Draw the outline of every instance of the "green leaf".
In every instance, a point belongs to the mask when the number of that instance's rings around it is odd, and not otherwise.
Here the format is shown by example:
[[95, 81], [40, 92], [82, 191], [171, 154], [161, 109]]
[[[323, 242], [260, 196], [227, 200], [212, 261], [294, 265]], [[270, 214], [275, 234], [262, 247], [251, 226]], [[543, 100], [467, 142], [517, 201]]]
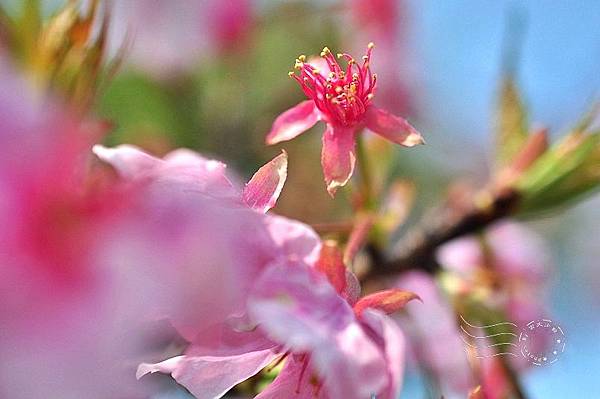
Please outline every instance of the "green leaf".
[[585, 134], [578, 132], [573, 133], [565, 138], [562, 142], [546, 154], [519, 183], [518, 187], [523, 194], [523, 198], [520, 209], [520, 213], [525, 214], [544, 212], [577, 201], [600, 187], [600, 132], [596, 131], [590, 134]]
[[545, 153], [521, 176], [516, 185], [521, 194], [521, 201], [518, 213], [522, 216], [529, 216], [550, 211], [577, 201], [596, 190], [600, 187], [600, 130], [588, 131], [596, 119], [600, 109], [597, 104], [584, 115], [564, 138]]
[[526, 110], [515, 82], [511, 76], [507, 76], [502, 81], [498, 106], [496, 117], [497, 163], [498, 169], [509, 163], [519, 151], [527, 139], [529, 129]]

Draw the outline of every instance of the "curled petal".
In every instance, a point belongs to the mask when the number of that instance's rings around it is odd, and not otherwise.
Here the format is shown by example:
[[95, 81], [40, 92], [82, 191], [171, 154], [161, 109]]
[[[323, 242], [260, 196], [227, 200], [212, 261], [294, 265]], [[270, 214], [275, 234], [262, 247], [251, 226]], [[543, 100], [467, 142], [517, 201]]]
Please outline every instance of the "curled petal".
[[108, 148], [101, 145], [94, 145], [92, 150], [96, 156], [113, 167], [121, 177], [128, 179], [137, 178], [157, 169], [162, 166], [163, 161], [144, 152], [140, 149], [131, 145], [121, 145], [114, 148]]
[[396, 322], [380, 312], [370, 309], [363, 312], [362, 322], [367, 325], [381, 338], [380, 343], [386, 358], [388, 377], [388, 385], [381, 397], [384, 398], [399, 398], [400, 394], [404, 372], [406, 345], [406, 341], [404, 335]]
[[346, 287], [346, 269], [343, 260], [342, 253], [334, 240], [328, 240], [323, 243], [320, 254], [319, 259], [316, 264], [316, 269], [323, 273], [338, 293], [344, 292]]
[[300, 259], [307, 264], [314, 264], [317, 260], [319, 256], [321, 245], [321, 241], [317, 233], [308, 226], [302, 223], [277, 215], [270, 215], [265, 220], [266, 225], [269, 232], [270, 238], [279, 250], [281, 255], [289, 258]]
[[355, 130], [352, 128], [341, 127], [328, 124], [322, 140], [323, 142], [321, 161], [328, 193], [333, 197], [338, 188], [344, 186], [348, 181], [353, 173], [356, 161], [355, 150]]
[[273, 264], [263, 275], [256, 284], [254, 293], [249, 300], [249, 313], [271, 339], [296, 353], [310, 354], [311, 367], [324, 381], [324, 388], [331, 398], [361, 399], [381, 391], [386, 386], [387, 380], [385, 375], [386, 365], [380, 349], [356, 319], [349, 305], [339, 296], [325, 279], [312, 268], [299, 264]]
[[283, 188], [287, 175], [287, 169], [288, 161], [287, 154], [284, 150], [282, 153], [260, 168], [252, 177], [246, 185], [242, 195], [242, 198], [245, 204], [254, 209], [262, 212], [266, 212], [274, 206]]
[[291, 108], [284, 112], [276, 118], [271, 130], [266, 137], [266, 143], [270, 145], [278, 143], [283, 141], [287, 141], [292, 139], [309, 129], [317, 123], [320, 118], [320, 115], [312, 100], [306, 100]]
[[419, 296], [412, 292], [398, 289], [390, 289], [388, 290], [380, 291], [366, 296], [360, 299], [354, 306], [355, 313], [360, 317], [363, 311], [368, 308], [377, 309], [389, 314], [401, 309], [410, 301], [414, 299], [420, 300]]
[[299, 361], [295, 355], [292, 355], [286, 362], [284, 366], [273, 382], [258, 395], [254, 399], [278, 399], [282, 398], [305, 399], [326, 399], [328, 396], [324, 389], [320, 386], [321, 383], [313, 378], [310, 366], [307, 370], [303, 362]]
[[179, 356], [154, 364], [143, 363], [139, 365], [136, 375], [138, 379], [149, 373], [159, 372], [169, 374], [180, 384], [186, 388], [198, 399], [212, 399], [221, 397], [234, 386], [254, 375], [275, 359], [277, 355], [272, 350], [268, 349], [234, 356], [221, 357], [213, 356]]
[[404, 119], [372, 105], [365, 113], [366, 123], [367, 128], [377, 134], [393, 142], [407, 147], [411, 147], [425, 143], [420, 133]]

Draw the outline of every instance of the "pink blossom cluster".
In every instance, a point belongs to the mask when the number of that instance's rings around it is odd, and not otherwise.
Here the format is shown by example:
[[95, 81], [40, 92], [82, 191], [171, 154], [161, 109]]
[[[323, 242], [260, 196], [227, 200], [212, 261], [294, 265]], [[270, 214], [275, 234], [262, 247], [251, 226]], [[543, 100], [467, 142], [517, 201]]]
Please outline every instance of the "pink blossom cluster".
[[[285, 150], [257, 170], [245, 184], [226, 164], [188, 149], [178, 149], [158, 158], [133, 145], [103, 146], [105, 125], [36, 90], [5, 61], [0, 59], [0, 209], [0, 394], [0, 398], [150, 398], [166, 384], [178, 383], [198, 399], [218, 399], [245, 382], [269, 382], [256, 391], [256, 398], [395, 399], [401, 394], [406, 365], [415, 360], [447, 389], [465, 394], [476, 385], [462, 344], [456, 318], [457, 307], [445, 298], [435, 276], [414, 272], [404, 274], [392, 285], [374, 285], [363, 295], [358, 277], [350, 268], [362, 244], [367, 241], [376, 216], [366, 215], [361, 234], [348, 234], [345, 254], [341, 240], [322, 239], [308, 224], [272, 213], [285, 185], [289, 160]], [[323, 121], [321, 164], [327, 191], [331, 196], [350, 183], [360, 157], [356, 145], [365, 129], [405, 148], [425, 144], [422, 136], [410, 123], [373, 103], [381, 82], [371, 66], [375, 44], [369, 43], [365, 54], [359, 61], [346, 52], [335, 55], [326, 46], [318, 57], [297, 56], [291, 75], [307, 98], [277, 117], [265, 138], [268, 145], [290, 141]], [[542, 243], [521, 225], [507, 222], [490, 227], [481, 237], [466, 237], [442, 246], [436, 255], [442, 271], [460, 283], [453, 293], [459, 300], [485, 285], [480, 282], [483, 270], [501, 283], [502, 289], [485, 298], [509, 319], [522, 324], [541, 313], [543, 286], [548, 268]], [[208, 51], [233, 47], [250, 25], [251, 1], [182, 2], [187, 7], [149, 7], [147, 0], [116, 2], [115, 14], [134, 27], [133, 61], [163, 73], [180, 69]], [[389, 1], [376, 1], [376, 17], [364, 13], [364, 25], [384, 42], [384, 51], [391, 52], [397, 10]], [[509, 381], [493, 362], [484, 362], [482, 391], [492, 399], [505, 395]], [[156, 36], [171, 37], [179, 46], [154, 47]], [[366, 2], [352, 1], [358, 20]], [[385, 30], [371, 25], [372, 18], [385, 21]], [[267, 381], [272, 370], [278, 370], [274, 379]]]
[[2, 264], [0, 284], [0, 396], [16, 398], [45, 397], [49, 392], [55, 397], [145, 397], [152, 391], [153, 379], [136, 377], [155, 371], [169, 373], [198, 398], [217, 398], [273, 362], [286, 362], [277, 379], [258, 397], [367, 397], [396, 398], [401, 385], [405, 344], [400, 328], [386, 314], [403, 307], [414, 295], [396, 289], [360, 297], [359, 281], [345, 268], [340, 251], [323, 245], [313, 229], [302, 223], [269, 213], [281, 192], [287, 175], [287, 155], [285, 151], [257, 171], [244, 187], [225, 165], [188, 150], [176, 150], [159, 159], [129, 145], [109, 148], [93, 144], [101, 138], [103, 125], [70, 116], [68, 110], [50, 98], [41, 97], [5, 63], [0, 70], [1, 86], [12, 89], [0, 97], [2, 158], [0, 162], [0, 212], [4, 224], [0, 232], [0, 260]]

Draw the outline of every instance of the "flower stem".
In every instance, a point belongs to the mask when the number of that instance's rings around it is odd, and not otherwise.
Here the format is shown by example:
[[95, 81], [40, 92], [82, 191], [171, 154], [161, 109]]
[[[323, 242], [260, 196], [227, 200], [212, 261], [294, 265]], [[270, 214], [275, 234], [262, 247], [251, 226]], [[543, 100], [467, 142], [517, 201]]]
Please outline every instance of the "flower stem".
[[360, 180], [360, 189], [363, 201], [363, 207], [367, 210], [374, 210], [376, 203], [373, 191], [373, 185], [366, 145], [362, 134], [357, 137], [356, 146], [357, 161], [359, 168]]

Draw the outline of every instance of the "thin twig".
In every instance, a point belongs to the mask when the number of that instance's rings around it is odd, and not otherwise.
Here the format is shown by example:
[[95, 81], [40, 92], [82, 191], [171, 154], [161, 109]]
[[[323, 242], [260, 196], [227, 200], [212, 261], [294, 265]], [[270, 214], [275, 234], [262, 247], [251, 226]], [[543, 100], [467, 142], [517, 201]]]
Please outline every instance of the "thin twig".
[[455, 238], [474, 233], [486, 227], [496, 221], [511, 214], [515, 209], [519, 199], [518, 193], [513, 190], [502, 190], [489, 195], [489, 200], [485, 206], [477, 205], [475, 200], [469, 208], [459, 210], [448, 205], [440, 208], [428, 216], [412, 230], [407, 233], [397, 245], [394, 258], [381, 262], [374, 262], [369, 272], [362, 280], [383, 277], [413, 269], [423, 270], [430, 273], [434, 273], [440, 269], [435, 259], [435, 254], [438, 247]]

